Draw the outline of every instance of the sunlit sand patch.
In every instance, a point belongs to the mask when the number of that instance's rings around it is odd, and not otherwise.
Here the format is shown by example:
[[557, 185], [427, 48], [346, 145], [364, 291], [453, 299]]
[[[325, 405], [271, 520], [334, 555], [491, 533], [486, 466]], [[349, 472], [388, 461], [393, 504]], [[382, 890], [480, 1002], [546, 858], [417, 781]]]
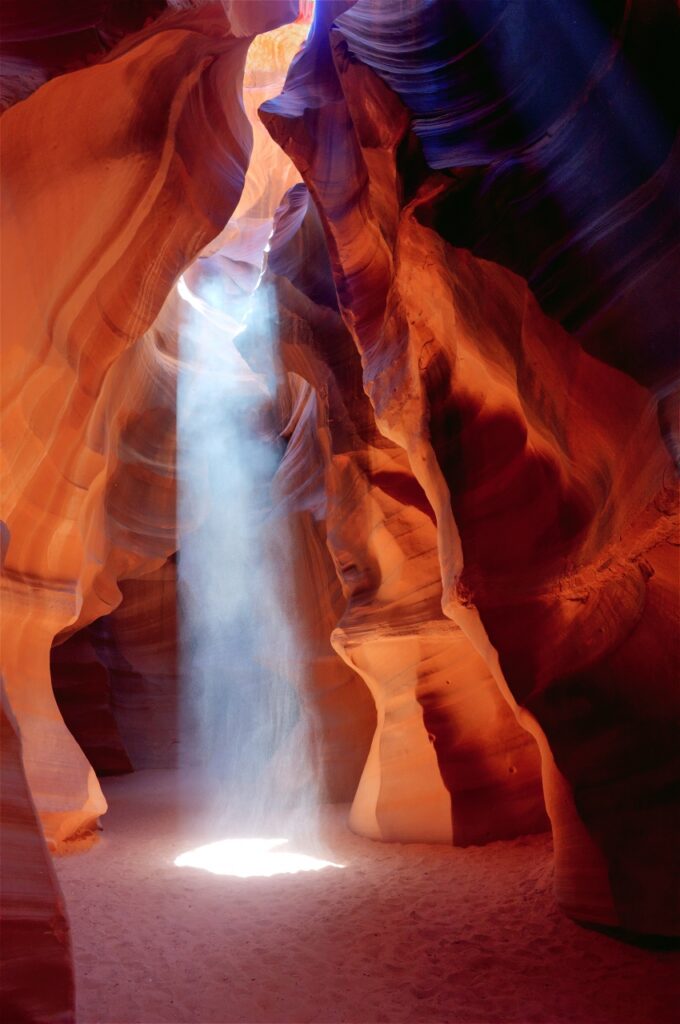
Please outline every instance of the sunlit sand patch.
[[308, 855], [279, 849], [289, 841], [283, 838], [249, 838], [245, 839], [226, 839], [202, 846], [179, 855], [173, 863], [178, 867], [194, 867], [219, 875], [229, 875], [237, 877], [269, 877], [279, 874], [292, 874], [305, 871], [316, 871], [326, 868], [344, 868], [344, 865], [335, 863]]

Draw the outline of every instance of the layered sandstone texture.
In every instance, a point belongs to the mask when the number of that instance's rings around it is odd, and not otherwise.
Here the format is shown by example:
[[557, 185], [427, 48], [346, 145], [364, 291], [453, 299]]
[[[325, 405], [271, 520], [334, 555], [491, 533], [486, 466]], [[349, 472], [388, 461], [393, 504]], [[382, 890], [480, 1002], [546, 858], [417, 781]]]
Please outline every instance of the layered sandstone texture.
[[[259, 103], [280, 90], [286, 69], [308, 31], [295, 2], [176, 4], [177, 11], [148, 10], [144, 30], [120, 39], [106, 58], [73, 40], [73, 61], [89, 66], [38, 85], [75, 65], [67, 62], [27, 77], [4, 118], [3, 345], [3, 661], [8, 693], [22, 735], [23, 763], [49, 845], [54, 849], [93, 828], [106, 806], [94, 774], [176, 764], [180, 729], [176, 565], [172, 556], [178, 545], [176, 389], [181, 359], [179, 333], [187, 316], [175, 284], [195, 260], [236, 284], [257, 273], [276, 206], [298, 173], [255, 116]], [[373, 707], [362, 683], [330, 648], [326, 589], [332, 570], [319, 531], [303, 532], [307, 552], [297, 586], [307, 603], [303, 631], [310, 667], [309, 699], [326, 707], [316, 715], [327, 790], [340, 799], [352, 798], [370, 737]], [[53, 24], [36, 17], [24, 40], [35, 64], [51, 50], [45, 40], [69, 35], [58, 11]], [[11, 14], [17, 42], [25, 12]], [[298, 15], [298, 23], [277, 34], [268, 31]], [[42, 158], [34, 139], [40, 138], [51, 160]], [[44, 239], [37, 254], [31, 237]], [[4, 82], [14, 81], [11, 63]]]
[[3, 354], [2, 391], [4, 566], [3, 658], [8, 697], [21, 733], [25, 772], [49, 842], [56, 845], [92, 825], [106, 807], [93, 771], [60, 716], [49, 681], [50, 646], [116, 607], [122, 598], [117, 581], [154, 572], [176, 548], [175, 441], [176, 323], [171, 289], [181, 272], [224, 227], [240, 198], [253, 135], [240, 98], [245, 57], [253, 35], [296, 17], [297, 4], [273, 1], [254, 5], [235, 0], [168, 12], [122, 42], [100, 63], [52, 79], [3, 115]]
[[162, 13], [166, 7], [166, 0], [143, 0], [137, 3], [121, 0], [113, 4], [106, 0], [90, 0], [86, 3], [75, 2], [58, 3], [53, 0], [9, 0], [3, 5], [1, 50], [2, 56], [2, 73], [0, 77], [0, 109], [4, 110], [28, 96], [52, 77], [98, 62], [122, 39]]
[[[544, 794], [555, 842], [557, 897], [577, 919], [666, 935], [679, 929], [674, 887], [678, 702], [676, 495], [672, 452], [676, 388], [672, 107], [677, 14], [667, 0], [562, 5], [462, 0], [321, 0], [307, 44], [300, 25], [284, 39], [252, 38], [297, 15], [297, 2], [233, 0], [193, 5], [93, 5], [86, 14], [31, 18], [11, 4], [12, 59], [3, 119], [2, 652], [12, 734], [3, 748], [12, 778], [12, 864], [33, 850], [36, 905], [9, 894], [24, 950], [37, 930], [55, 992], [50, 1019], [67, 1021], [71, 999], [66, 932], [33, 808], [53, 849], [92, 829], [106, 807], [93, 767], [100, 773], [176, 764], [180, 679], [175, 551], [186, 523], [178, 523], [177, 386], [184, 307], [176, 284], [213, 280], [236, 312], [264, 268], [271, 318], [238, 338], [247, 372], [278, 379], [270, 413], [283, 453], [274, 481], [274, 500], [295, 542], [295, 618], [307, 667], [304, 695], [328, 795], [352, 801], [351, 827], [375, 839], [476, 844], [545, 828]], [[274, 368], [257, 333], [274, 325], [280, 344]], [[36, 1016], [23, 978], [16, 1006]]]
[[[335, 528], [329, 511], [328, 535], [350, 599], [333, 643], [367, 680], [378, 705], [378, 730], [353, 811], [354, 825], [368, 834], [407, 839], [423, 800], [409, 785], [441, 756], [437, 730], [446, 682], [466, 724], [493, 721], [491, 693], [502, 696], [540, 747], [544, 790], [555, 838], [557, 898], [578, 919], [644, 932], [674, 933], [679, 927], [673, 863], [677, 860], [676, 802], [678, 698], [676, 496], [671, 412], [677, 377], [673, 280], [674, 217], [670, 82], [678, 21], [672, 4], [594, 4], [568, 17], [560, 5], [358, 2], [319, 5], [310, 42], [292, 66], [281, 97], [262, 105], [262, 121], [298, 167], [319, 213], [330, 258], [340, 313], [360, 357], [361, 385], [344, 378], [341, 394], [364, 387], [380, 441], [363, 438], [365, 483], [343, 451], [346, 482], [328, 489], [335, 500], [353, 494]], [[404, 754], [405, 721], [415, 718], [414, 695], [433, 746]], [[395, 829], [387, 807], [411, 802], [414, 808]], [[444, 817], [435, 800], [423, 816], [433, 826]], [[421, 576], [409, 596], [409, 572], [420, 563]], [[450, 784], [454, 837], [458, 797]], [[325, 385], [313, 382], [317, 404]]]
[[436, 532], [432, 511], [402, 448], [381, 434], [362, 385], [360, 356], [338, 311], [319, 218], [304, 186], [295, 186], [278, 212], [265, 281], [275, 290], [281, 363], [288, 378], [289, 419], [282, 433], [288, 443], [274, 483], [277, 502], [307, 512], [309, 527], [318, 522], [340, 583], [343, 600], [330, 605], [327, 627], [337, 653], [365, 682], [376, 706], [377, 725], [349, 820], [356, 830], [375, 839], [403, 841], [440, 841], [468, 845], [546, 828], [538, 755], [533, 739], [520, 728], [485, 665], [459, 627], [442, 613]]

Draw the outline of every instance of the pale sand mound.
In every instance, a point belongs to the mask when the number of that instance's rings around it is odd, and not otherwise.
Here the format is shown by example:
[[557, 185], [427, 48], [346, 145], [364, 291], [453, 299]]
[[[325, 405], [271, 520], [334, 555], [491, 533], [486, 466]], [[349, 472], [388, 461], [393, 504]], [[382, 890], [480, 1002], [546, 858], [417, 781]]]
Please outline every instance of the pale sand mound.
[[673, 1020], [671, 992], [678, 954], [637, 949], [574, 925], [555, 909], [551, 888], [551, 843], [546, 835], [474, 848], [386, 845], [358, 838], [345, 830], [346, 807], [328, 813], [326, 835], [332, 859], [347, 866], [265, 878], [234, 878], [174, 865], [174, 858], [206, 840], [190, 835], [178, 807], [175, 772], [148, 771], [104, 782], [110, 806], [101, 843], [87, 853], [60, 858], [55, 864], [66, 896], [75, 949], [79, 1024], [185, 1024], [279, 1022], [445, 1022], [449, 1024], [553, 1024], [647, 1022], [655, 1024]]

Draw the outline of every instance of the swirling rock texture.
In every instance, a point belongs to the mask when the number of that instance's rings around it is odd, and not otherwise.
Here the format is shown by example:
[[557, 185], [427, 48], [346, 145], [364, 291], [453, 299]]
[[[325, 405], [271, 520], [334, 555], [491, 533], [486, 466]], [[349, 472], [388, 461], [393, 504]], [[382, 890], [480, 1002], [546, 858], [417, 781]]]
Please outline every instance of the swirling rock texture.
[[[49, 841], [55, 845], [91, 825], [106, 806], [92, 770], [59, 716], [49, 682], [49, 651], [54, 637], [63, 637], [115, 607], [121, 597], [116, 581], [154, 570], [176, 547], [174, 472], [174, 398], [175, 362], [163, 343], [163, 320], [147, 334], [179, 273], [223, 227], [240, 198], [251, 134], [240, 100], [240, 82], [251, 36], [296, 16], [297, 6], [283, 1], [252, 5], [236, 1], [228, 5], [209, 4], [168, 14], [120, 44], [103, 63], [53, 79], [3, 116], [4, 227], [3, 302], [3, 445], [6, 468], [2, 516], [8, 535], [3, 585], [6, 591], [3, 643], [7, 692], [21, 732], [25, 771]], [[69, 117], [78, 130], [63, 132]]]
[[0, 111], [28, 96], [52, 77], [95, 63], [108, 53], [124, 36], [137, 30], [164, 11], [166, 7], [165, 0], [144, 0], [135, 2], [102, 0], [71, 0], [67, 3], [57, 3], [44, 0], [9, 0], [3, 5], [0, 47], [2, 70], [0, 77]]
[[[255, 5], [234, 0], [171, 11], [118, 45], [104, 62], [52, 79], [2, 116], [3, 177], [2, 292], [2, 629], [3, 695], [19, 738], [3, 742], [3, 797], [7, 796], [8, 853], [3, 849], [3, 876], [15, 874], [3, 944], [13, 968], [3, 975], [3, 993], [14, 1019], [67, 1021], [72, 1017], [71, 968], [63, 914], [35, 816], [36, 811], [51, 849], [91, 832], [106, 804], [92, 768], [61, 717], [50, 682], [50, 647], [115, 608], [123, 596], [117, 582], [159, 571], [177, 545], [175, 486], [176, 294], [168, 294], [179, 274], [222, 229], [239, 201], [251, 143], [250, 125], [241, 105], [240, 89], [247, 50], [253, 35], [295, 18], [297, 4], [274, 0]], [[107, 708], [101, 672], [91, 659], [85, 690], [104, 719], [104, 735], [74, 707], [71, 721], [95, 759], [116, 732]], [[49, 73], [10, 95], [10, 102], [32, 91]], [[92, 658], [87, 648], [71, 661]], [[114, 735], [119, 768], [124, 756]], [[78, 683], [70, 669], [67, 690]]]
[[[678, 717], [676, 555], [672, 542], [674, 477], [668, 411], [677, 364], [672, 347], [674, 213], [669, 183], [673, 156], [668, 128], [670, 48], [677, 24], [670, 4], [580, 4], [573, 19], [558, 4], [357, 2], [319, 5], [309, 45], [292, 65], [283, 94], [260, 110], [265, 125], [299, 168], [321, 216], [342, 316], [360, 355], [364, 387], [393, 463], [375, 467], [393, 481], [408, 465], [413, 482], [408, 503], [412, 525], [398, 530], [410, 555], [418, 504], [435, 518], [442, 609], [487, 671], [541, 749], [545, 797], [555, 836], [557, 900], [575, 918], [641, 932], [676, 933], [679, 924], [672, 865], [677, 858], [675, 729]], [[334, 641], [378, 692], [379, 724], [367, 786], [390, 779], [399, 751], [382, 742], [384, 679], [377, 683], [375, 646], [390, 634], [390, 609], [371, 608], [376, 576], [391, 580], [393, 608], [403, 578], [390, 570], [387, 542], [381, 545], [383, 564], [371, 580], [366, 544], [358, 566], [345, 536], [334, 549], [356, 589]], [[394, 658], [393, 673], [419, 657], [408, 642], [401, 657], [385, 642], [384, 665]], [[414, 617], [436, 622], [423, 605], [440, 601], [434, 585]], [[458, 660], [452, 626], [447, 668]], [[446, 672], [434, 658], [435, 689]], [[374, 503], [368, 533], [380, 523]]]
[[[307, 688], [328, 793], [340, 800], [354, 795], [351, 824], [372, 838], [476, 843], [544, 828], [539, 771], [555, 841], [557, 899], [577, 919], [638, 932], [672, 934], [679, 925], [673, 889], [678, 657], [672, 425], [677, 365], [671, 342], [675, 316], [671, 119], [677, 18], [669, 0], [599, 0], [586, 6], [489, 0], [324, 0], [279, 98], [277, 77], [305, 33], [256, 44], [242, 107], [244, 63], [251, 38], [297, 16], [298, 4], [284, 0], [188, 4], [10, 5], [3, 145], [2, 552], [5, 787], [11, 829], [5, 863], [30, 866], [32, 902], [20, 884], [8, 894], [13, 943], [20, 951], [9, 986], [17, 1019], [70, 1020], [72, 998], [66, 925], [35, 817], [53, 849], [92, 831], [106, 805], [94, 772], [174, 763], [179, 676], [176, 640], [176, 396], [181, 316], [176, 281], [189, 266], [228, 281], [236, 305], [260, 270], [261, 244], [273, 231], [267, 281], [281, 338], [279, 394], [272, 413], [286, 447], [274, 484], [277, 500], [297, 539], [296, 605], [309, 659]], [[30, 952], [50, 983], [37, 986], [22, 958]], [[257, 105], [274, 143], [250, 123]], [[247, 356], [257, 373], [257, 338], [251, 331]]]
[[380, 434], [362, 385], [360, 358], [337, 310], [320, 225], [303, 187], [293, 188], [280, 214], [269, 260], [269, 280], [276, 290], [281, 357], [291, 385], [291, 413], [283, 434], [289, 442], [276, 479], [279, 501], [293, 500], [321, 524], [342, 585], [345, 605], [331, 622], [334, 648], [364, 678], [376, 704], [378, 720], [369, 755], [353, 804], [350, 822], [355, 830], [376, 839], [476, 843], [542, 829], [546, 826], [535, 743], [518, 725], [485, 665], [459, 627], [441, 612], [441, 584], [432, 511], [409, 466], [404, 450]]

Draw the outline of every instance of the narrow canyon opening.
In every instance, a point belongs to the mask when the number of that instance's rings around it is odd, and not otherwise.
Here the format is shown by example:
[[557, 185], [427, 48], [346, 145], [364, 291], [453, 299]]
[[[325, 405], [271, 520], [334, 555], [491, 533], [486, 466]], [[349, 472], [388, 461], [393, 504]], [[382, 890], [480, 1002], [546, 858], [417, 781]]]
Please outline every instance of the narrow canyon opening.
[[2, 787], [3, 1020], [11, 1024], [233, 1024], [442, 1022], [462, 1024], [663, 1024], [677, 1015], [677, 801], [680, 655], [677, 544], [677, 217], [673, 46], [680, 26], [671, 0], [525, 4], [504, 0], [166, 0], [121, 5], [11, 5], [4, 24], [2, 80]]

